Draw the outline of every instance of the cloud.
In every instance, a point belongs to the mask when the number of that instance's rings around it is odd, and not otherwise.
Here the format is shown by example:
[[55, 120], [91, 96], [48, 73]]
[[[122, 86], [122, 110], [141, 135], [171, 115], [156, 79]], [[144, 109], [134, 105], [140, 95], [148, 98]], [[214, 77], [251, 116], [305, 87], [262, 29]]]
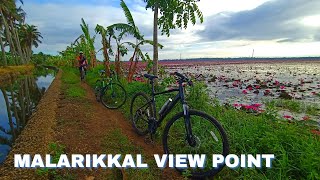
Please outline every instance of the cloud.
[[[178, 29], [172, 30], [169, 38], [165, 36], [160, 36], [161, 31], [159, 29], [159, 41], [164, 47], [159, 53], [159, 59], [175, 58], [179, 58], [181, 53], [183, 58], [190, 57], [236, 57], [245, 56], [251, 54], [253, 47], [257, 55], [270, 56], [319, 55], [319, 52], [309, 50], [299, 51], [305, 47], [316, 47], [317, 43], [312, 43], [320, 40], [320, 18], [318, 10], [320, 4], [319, 0], [211, 0], [201, 0], [198, 5], [205, 17], [203, 25], [198, 23], [194, 26], [188, 26], [188, 29]], [[119, 4], [119, 0], [72, 0], [68, 1], [58, 0], [31, 0], [24, 3], [23, 9], [27, 12], [27, 23], [36, 25], [44, 37], [43, 43], [33, 51], [54, 54], [63, 50], [82, 33], [80, 26], [82, 16], [89, 25], [91, 34], [94, 35], [94, 29], [97, 24], [108, 26], [114, 23], [126, 22], [124, 14]], [[149, 9], [145, 10], [145, 3], [141, 0], [125, 0], [134, 18], [136, 24], [146, 39], [152, 39], [153, 31], [153, 12]], [[96, 36], [95, 47], [98, 51], [101, 47], [101, 40], [100, 35]], [[152, 55], [152, 46], [146, 44], [142, 49]], [[124, 41], [133, 40], [129, 36]], [[101, 51], [97, 57], [102, 59]], [[127, 54], [131, 55], [132, 51]], [[127, 55], [124, 59], [128, 59]]]
[[275, 1], [269, 1], [254, 9], [240, 12], [224, 12], [208, 17], [205, 23], [205, 30], [198, 32], [202, 36], [202, 40], [214, 41], [235, 39], [250, 40], [265, 40], [286, 39], [292, 41], [299, 41], [307, 39], [313, 40], [310, 36], [318, 30], [317, 27], [308, 27], [303, 25], [301, 21], [304, 17], [319, 14], [318, 7], [320, 7], [320, 1], [312, 0], [279, 0]]
[[[23, 8], [27, 13], [27, 23], [36, 25], [44, 38], [38, 49], [35, 49], [36, 52], [40, 51], [44, 51], [48, 53], [55, 53], [64, 50], [66, 46], [73, 42], [78, 37], [83, 33], [80, 27], [82, 17], [89, 25], [91, 35], [95, 34], [94, 29], [97, 24], [108, 26], [112, 24], [121, 22], [125, 23], [126, 20], [121, 7], [86, 4], [74, 4], [74, 5], [59, 3], [61, 4], [45, 3], [25, 3]], [[153, 12], [144, 10], [136, 6], [131, 13], [132, 13], [141, 32], [146, 37], [152, 37], [152, 18], [144, 18]], [[100, 45], [101, 39], [98, 34], [96, 41], [98, 46]], [[98, 49], [102, 47], [101, 46], [96, 48]]]

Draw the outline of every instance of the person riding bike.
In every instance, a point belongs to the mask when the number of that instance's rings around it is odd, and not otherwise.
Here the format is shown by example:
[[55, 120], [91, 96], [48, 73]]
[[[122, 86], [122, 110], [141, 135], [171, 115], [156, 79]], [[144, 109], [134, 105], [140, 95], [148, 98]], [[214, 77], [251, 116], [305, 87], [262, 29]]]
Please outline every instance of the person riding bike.
[[82, 67], [84, 68], [85, 74], [86, 74], [88, 63], [88, 62], [85, 56], [84, 57], [82, 50], [81, 52], [80, 50], [79, 55], [77, 58], [78, 65], [80, 73], [81, 73]]

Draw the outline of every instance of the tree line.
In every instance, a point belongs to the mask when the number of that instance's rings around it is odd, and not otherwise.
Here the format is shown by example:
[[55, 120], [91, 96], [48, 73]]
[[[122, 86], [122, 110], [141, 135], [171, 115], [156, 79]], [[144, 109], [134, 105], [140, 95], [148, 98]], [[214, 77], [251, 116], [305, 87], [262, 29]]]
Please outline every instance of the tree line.
[[[70, 44], [64, 51], [60, 52], [60, 56], [71, 64], [80, 50], [87, 54], [87, 58], [91, 67], [95, 67], [97, 63], [96, 58], [97, 52], [102, 51], [104, 59], [104, 64], [107, 76], [110, 75], [110, 62], [112, 55], [114, 58], [114, 63], [116, 74], [123, 76], [124, 74], [120, 61], [123, 56], [129, 53], [129, 48], [134, 49], [129, 59], [129, 66], [127, 72], [127, 80], [130, 82], [135, 74], [139, 60], [152, 64], [152, 70], [153, 74], [158, 74], [158, 49], [163, 47], [158, 41], [158, 28], [163, 36], [163, 33], [169, 37], [171, 29], [180, 28], [187, 28], [189, 22], [194, 25], [199, 17], [201, 24], [203, 21], [203, 16], [197, 5], [200, 0], [143, 0], [146, 4], [146, 9], [150, 8], [154, 13], [153, 40], [145, 39], [135, 22], [133, 17], [129, 9], [124, 0], [120, 0], [120, 4], [126, 18], [126, 23], [118, 23], [105, 27], [101, 25], [97, 24], [95, 28], [95, 35], [91, 37], [89, 30], [89, 26], [82, 17], [81, 22], [81, 28], [83, 33]], [[151, 45], [153, 48], [153, 60], [147, 53], [143, 53], [141, 47], [144, 45]], [[100, 35], [102, 40], [102, 48], [96, 51], [94, 44], [96, 35]], [[129, 36], [134, 39], [134, 42], [126, 41], [124, 39]]]
[[[1, 54], [1, 58], [0, 65], [6, 66], [9, 65], [17, 65], [26, 64], [30, 62], [32, 54], [32, 47], [38, 47], [42, 37], [36, 26], [25, 23], [26, 14], [20, 5], [18, 8], [15, 0], [1, 0], [0, 7], [0, 38]], [[23, 1], [21, 0], [19, 1], [23, 6]]]

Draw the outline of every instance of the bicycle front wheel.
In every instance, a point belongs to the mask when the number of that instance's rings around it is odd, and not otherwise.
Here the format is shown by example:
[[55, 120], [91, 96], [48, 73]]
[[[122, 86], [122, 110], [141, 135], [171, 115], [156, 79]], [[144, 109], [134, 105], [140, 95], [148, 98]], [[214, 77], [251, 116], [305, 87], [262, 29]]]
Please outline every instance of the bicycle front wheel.
[[119, 108], [125, 103], [126, 99], [126, 92], [125, 90], [120, 84], [116, 83], [112, 83], [105, 87], [104, 87], [100, 95], [100, 99], [103, 105], [108, 108], [111, 109], [115, 109]]
[[172, 118], [167, 124], [164, 130], [163, 135], [163, 146], [165, 154], [206, 154], [206, 160], [202, 169], [198, 167], [194, 168], [176, 169], [182, 172], [184, 171], [189, 174], [194, 178], [202, 178], [215, 175], [226, 165], [224, 163], [214, 169], [212, 158], [213, 154], [220, 154], [226, 157], [229, 152], [229, 146], [226, 133], [218, 121], [211, 116], [205, 113], [199, 111], [193, 110], [189, 111], [190, 116], [191, 130], [192, 128], [193, 139], [196, 143], [191, 146], [187, 140], [186, 128], [185, 124], [185, 120], [183, 112], [179, 113]]

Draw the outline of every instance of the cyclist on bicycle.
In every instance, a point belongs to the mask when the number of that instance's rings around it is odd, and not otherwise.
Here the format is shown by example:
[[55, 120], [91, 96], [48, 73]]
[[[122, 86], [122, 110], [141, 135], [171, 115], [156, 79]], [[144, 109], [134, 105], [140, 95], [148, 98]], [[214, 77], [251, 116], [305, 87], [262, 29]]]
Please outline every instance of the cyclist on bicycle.
[[84, 68], [85, 74], [86, 74], [88, 63], [88, 62], [85, 56], [84, 57], [82, 50], [81, 52], [80, 50], [79, 55], [77, 58], [78, 65], [80, 73], [81, 73], [82, 67]]

